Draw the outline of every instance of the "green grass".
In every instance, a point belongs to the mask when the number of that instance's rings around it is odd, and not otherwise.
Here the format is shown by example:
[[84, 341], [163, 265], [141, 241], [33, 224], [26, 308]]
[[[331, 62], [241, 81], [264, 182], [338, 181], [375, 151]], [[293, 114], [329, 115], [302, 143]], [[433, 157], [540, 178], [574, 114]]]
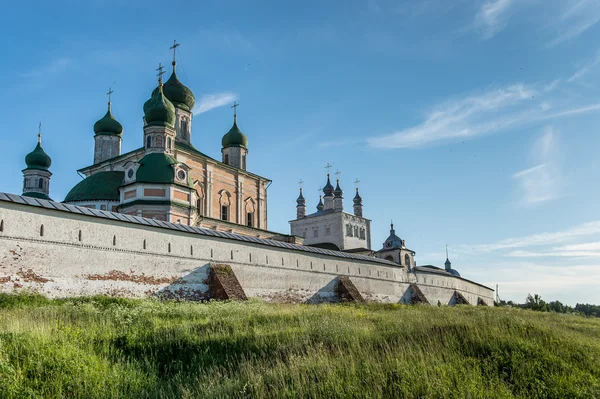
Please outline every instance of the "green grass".
[[116, 299], [101, 297], [51, 301], [38, 296], [0, 296], [0, 398], [137, 398], [254, 397], [373, 398], [384, 397], [431, 398], [580, 398], [600, 397], [600, 320], [575, 316], [501, 308], [403, 306], [399, 305], [280, 305], [251, 301], [244, 303], [185, 303]]

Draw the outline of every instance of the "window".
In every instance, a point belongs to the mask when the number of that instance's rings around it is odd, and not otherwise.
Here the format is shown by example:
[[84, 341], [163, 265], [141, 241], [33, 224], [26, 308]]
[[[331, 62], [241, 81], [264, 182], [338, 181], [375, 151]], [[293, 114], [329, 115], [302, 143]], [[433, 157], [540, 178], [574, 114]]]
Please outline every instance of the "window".
[[196, 208], [198, 215], [202, 215], [203, 214], [202, 205], [202, 199], [200, 198], [199, 197], [196, 201]]
[[152, 140], [151, 136], [147, 136], [146, 143], [146, 148], [151, 148], [152, 144]]
[[129, 169], [127, 173], [127, 175], [129, 179], [133, 178], [134, 174], [134, 169]]
[[101, 204], [103, 205], [100, 205], [100, 210], [107, 210], [107, 208], [105, 204]]
[[38, 187], [39, 189], [43, 189], [43, 180], [40, 178], [38, 182]]
[[407, 253], [405, 256], [405, 265], [407, 266], [411, 266], [410, 257]]
[[253, 227], [254, 224], [253, 219], [253, 213], [248, 212], [247, 215], [247, 226], [249, 227]]
[[346, 236], [351, 237], [354, 235], [352, 233], [353, 229], [352, 231], [352, 227], [349, 223], [347, 226], [346, 224]]
[[116, 244], [116, 236], [117, 235], [113, 236], [113, 246], [117, 245]]
[[169, 136], [167, 139], [167, 149], [172, 149], [172, 140]]
[[224, 154], [224, 161], [223, 161], [225, 164], [229, 164], [229, 156], [228, 154]]
[[242, 163], [241, 168], [245, 170], [246, 168], [246, 155], [242, 155]]
[[41, 225], [40, 230], [40, 236], [44, 236], [44, 225]]
[[319, 237], [319, 232], [318, 228], [319, 227], [313, 229], [313, 237], [315, 238]]
[[221, 220], [223, 220], [228, 221], [229, 217], [229, 207], [226, 205], [222, 205], [221, 208]]
[[82, 232], [83, 231], [79, 230], [78, 235], [78, 241], [82, 241]]
[[389, 261], [394, 261], [393, 257], [390, 255], [389, 255], [384, 258]]
[[0, 223], [0, 232], [3, 232], [4, 230], [4, 220], [1, 220]]
[[187, 119], [182, 119], [181, 122], [181, 136], [183, 139], [187, 139], [188, 131], [188, 123]]
[[168, 251], [170, 254], [171, 250], [171, 243], [168, 243]]
[[331, 235], [331, 230], [330, 226], [326, 226], [325, 231], [325, 235], [327, 236]]
[[360, 227], [356, 226], [354, 228], [354, 236], [358, 238], [359, 236], [359, 228]]

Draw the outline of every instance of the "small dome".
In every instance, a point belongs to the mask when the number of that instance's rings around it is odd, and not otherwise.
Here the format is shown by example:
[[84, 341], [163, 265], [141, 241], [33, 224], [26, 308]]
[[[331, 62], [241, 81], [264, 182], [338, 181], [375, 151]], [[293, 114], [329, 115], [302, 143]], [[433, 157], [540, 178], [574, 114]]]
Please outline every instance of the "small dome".
[[300, 193], [298, 198], [297, 199], [297, 205], [300, 206], [304, 206], [306, 205], [306, 201], [303, 195], [302, 188], [300, 188]]
[[95, 134], [116, 135], [121, 135], [123, 131], [122, 125], [116, 120], [112, 114], [110, 104], [108, 110], [104, 117], [97, 121], [94, 125], [94, 130]]
[[454, 269], [446, 269], [446, 273], [447, 272], [457, 277], [461, 277], [459, 273], [459, 272]]
[[227, 147], [240, 147], [247, 148], [248, 142], [247, 138], [240, 130], [237, 125], [237, 123], [234, 119], [234, 123], [232, 127], [229, 132], [224, 135], [222, 139], [222, 147], [226, 148]]
[[339, 183], [339, 179], [337, 179], [337, 182], [336, 187], [333, 193], [335, 197], [342, 197], [343, 195], [343, 191], [340, 186]]
[[176, 176], [175, 165], [180, 164], [175, 158], [167, 154], [161, 153], [150, 153], [146, 155], [138, 162], [141, 166], [137, 169], [136, 176], [136, 182], [163, 184], [175, 184], [189, 187], [193, 186], [191, 178], [188, 173], [184, 173], [181, 179]]
[[153, 92], [151, 99], [146, 102], [143, 107], [145, 115], [145, 118], [147, 125], [156, 125], [174, 127], [175, 121], [175, 108], [171, 102], [165, 97], [159, 85], [159, 90]]
[[[181, 83], [176, 74], [175, 66], [174, 64], [173, 72], [169, 79], [163, 84], [163, 92], [166, 98], [176, 107], [191, 112], [195, 104], [195, 98], [191, 90]], [[153, 93], [158, 92], [158, 86]]]
[[319, 202], [317, 206], [317, 210], [320, 211], [322, 211], [324, 209], [324, 205], [322, 201], [322, 197], [320, 195], [320, 199]]
[[356, 188], [356, 194], [353, 200], [354, 204], [357, 205], [362, 205], [362, 197], [360, 196], [358, 188]]
[[41, 141], [38, 139], [38, 143], [33, 151], [26, 155], [25, 160], [28, 169], [48, 170], [51, 165], [51, 158], [46, 154], [41, 145]]
[[327, 183], [323, 189], [323, 194], [324, 192], [325, 196], [332, 196], [334, 191], [334, 187], [332, 185], [330, 181], [330, 176], [328, 173], [327, 178]]

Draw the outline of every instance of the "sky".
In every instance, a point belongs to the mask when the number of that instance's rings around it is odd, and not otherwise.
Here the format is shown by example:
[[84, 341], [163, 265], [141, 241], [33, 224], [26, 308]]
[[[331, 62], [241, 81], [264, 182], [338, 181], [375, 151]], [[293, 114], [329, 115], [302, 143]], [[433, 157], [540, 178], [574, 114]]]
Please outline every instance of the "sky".
[[4, 54], [0, 69], [3, 78], [0, 114], [3, 118], [0, 191], [21, 193], [24, 156], [35, 147], [38, 123], [42, 122], [43, 145], [52, 159], [51, 197], [60, 201], [81, 178], [76, 171], [93, 163], [93, 123], [106, 113], [107, 91], [112, 88], [113, 115], [124, 125], [123, 153], [143, 146], [142, 106], [156, 85], [156, 67], [170, 64], [173, 39], [178, 40], [178, 76], [195, 94], [192, 144], [214, 158], [220, 159], [220, 140], [232, 125], [232, 102], [239, 101], [238, 124], [249, 140], [248, 170], [273, 180], [268, 191], [268, 230], [289, 233], [289, 220], [295, 218], [298, 181], [302, 178], [309, 209], [315, 210], [320, 188], [326, 183], [326, 163], [339, 173], [349, 212], [356, 178], [359, 182], [366, 217], [372, 219], [373, 249], [380, 249], [393, 219], [397, 233], [416, 254], [416, 263], [443, 266], [446, 244], [452, 264], [464, 277], [496, 288], [501, 299], [523, 302], [528, 293], [569, 304], [600, 303], [600, 134], [600, 0], [352, 0], [159, 2], [132, 0], [108, 0], [36, 2], [23, 1], [4, 4], [0, 19], [0, 42]]

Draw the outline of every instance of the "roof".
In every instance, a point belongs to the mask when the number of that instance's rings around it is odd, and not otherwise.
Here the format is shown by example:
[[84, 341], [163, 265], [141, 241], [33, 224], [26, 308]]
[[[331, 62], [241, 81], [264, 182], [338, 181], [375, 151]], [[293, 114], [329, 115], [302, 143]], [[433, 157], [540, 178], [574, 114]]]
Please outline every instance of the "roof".
[[180, 163], [173, 157], [164, 153], [149, 153], [137, 162], [141, 165], [137, 170], [136, 175], [136, 182], [163, 184], [176, 184], [184, 186], [192, 186], [189, 178], [184, 181], [179, 181], [175, 176], [175, 170], [173, 166]]
[[121, 222], [193, 234], [249, 243], [290, 250], [316, 254], [334, 257], [342, 259], [348, 259], [373, 263], [396, 267], [398, 265], [393, 262], [382, 259], [306, 246], [268, 239], [263, 239], [254, 237], [179, 224], [150, 219], [136, 216], [105, 211], [40, 199], [38, 199], [0, 192], [0, 202], [7, 202], [47, 209], [60, 212], [78, 214], [86, 217], [108, 219]]
[[468, 282], [482, 287], [488, 289], [493, 290], [493, 289], [484, 285], [465, 278], [460, 276], [454, 275], [448, 272], [441, 268], [431, 265], [424, 265], [422, 266], [417, 266], [412, 269], [416, 272], [422, 272], [436, 274], [444, 275], [450, 277], [454, 277]]
[[23, 193], [23, 196], [31, 197], [35, 198], [39, 198], [48, 200], [52, 200], [51, 199], [47, 194], [39, 192], [25, 192], [27, 193]]
[[94, 174], [86, 178], [73, 187], [65, 197], [64, 202], [75, 202], [101, 200], [120, 201], [118, 189], [121, 185], [124, 178], [124, 171], [102, 171]]

